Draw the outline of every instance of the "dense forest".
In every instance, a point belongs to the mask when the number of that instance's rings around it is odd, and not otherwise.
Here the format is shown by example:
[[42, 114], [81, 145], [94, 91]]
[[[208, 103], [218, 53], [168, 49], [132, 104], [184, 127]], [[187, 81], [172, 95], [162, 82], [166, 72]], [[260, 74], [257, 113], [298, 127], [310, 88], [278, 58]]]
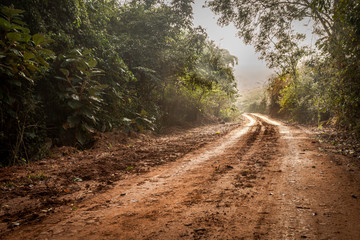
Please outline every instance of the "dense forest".
[[65, 0], [59, 1], [37, 0], [11, 0], [2, 3], [0, 20], [1, 38], [0, 68], [1, 82], [0, 95], [1, 109], [0, 138], [1, 166], [25, 163], [43, 157], [51, 146], [68, 145], [84, 148], [91, 146], [95, 132], [109, 131], [115, 128], [125, 131], [161, 130], [163, 127], [206, 119], [228, 120], [235, 111], [233, 107], [236, 93], [236, 86], [232, 69], [238, 60], [226, 50], [220, 48], [207, 38], [206, 32], [200, 27], [193, 28], [191, 0], [174, 0], [170, 2], [152, 0], [119, 2], [115, 0]]
[[[226, 121], [236, 115], [235, 105], [237, 92], [233, 70], [237, 59], [226, 50], [220, 48], [211, 41], [202, 27], [194, 27], [192, 21], [192, 0], [136, 0], [128, 1], [106, 0], [65, 0], [59, 1], [37, 0], [10, 0], [1, 3], [0, 30], [1, 37], [0, 70], [1, 80], [0, 97], [1, 107], [0, 118], [1, 166], [26, 163], [43, 157], [51, 146], [69, 145], [84, 149], [92, 145], [96, 133], [120, 129], [126, 132], [150, 130], [159, 131], [165, 127], [209, 119]], [[238, 30], [238, 36], [247, 44], [253, 45], [261, 57], [277, 73], [269, 79], [265, 97], [259, 103], [250, 105], [248, 110], [266, 113], [298, 122], [324, 124], [329, 122], [360, 137], [360, 0], [294, 0], [288, 1], [266, 0], [213, 0], [207, 2], [207, 7], [220, 16], [218, 24], [225, 25], [233, 23]], [[306, 34], [297, 32], [294, 26], [299, 23], [311, 26], [314, 39], [311, 45], [306, 44]]]
[[[266, 0], [257, 0], [253, 1], [241, 0], [229, 1], [213, 0], [208, 3], [213, 11], [221, 15], [219, 22], [224, 25], [232, 23], [237, 27], [239, 36], [248, 44], [253, 45], [259, 54], [261, 59], [265, 60], [269, 68], [276, 69], [276, 74], [269, 79], [265, 97], [260, 101], [249, 106], [248, 110], [266, 113], [276, 116], [303, 123], [316, 123], [320, 125], [330, 122], [334, 125], [351, 132], [359, 137], [360, 131], [360, 1], [356, 0], [294, 0], [288, 1]], [[306, 34], [298, 32], [295, 26], [305, 24], [312, 28], [311, 42], [306, 42]]]

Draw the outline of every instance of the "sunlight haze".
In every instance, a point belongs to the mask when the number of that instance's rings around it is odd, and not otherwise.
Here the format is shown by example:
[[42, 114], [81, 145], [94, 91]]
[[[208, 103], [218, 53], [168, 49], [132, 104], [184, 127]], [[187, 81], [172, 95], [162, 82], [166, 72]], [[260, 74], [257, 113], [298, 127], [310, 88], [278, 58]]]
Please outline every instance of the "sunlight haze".
[[272, 74], [272, 70], [267, 68], [265, 62], [258, 59], [258, 56], [252, 46], [245, 45], [242, 40], [236, 37], [237, 30], [231, 23], [229, 26], [221, 27], [217, 24], [217, 16], [208, 8], [203, 8], [205, 1], [200, 0], [196, 0], [193, 5], [194, 19], [194, 26], [201, 26], [206, 29], [209, 38], [222, 48], [228, 49], [230, 53], [238, 58], [238, 64], [235, 68], [235, 74], [238, 85], [238, 89], [241, 90], [249, 89], [262, 86], [267, 79]]

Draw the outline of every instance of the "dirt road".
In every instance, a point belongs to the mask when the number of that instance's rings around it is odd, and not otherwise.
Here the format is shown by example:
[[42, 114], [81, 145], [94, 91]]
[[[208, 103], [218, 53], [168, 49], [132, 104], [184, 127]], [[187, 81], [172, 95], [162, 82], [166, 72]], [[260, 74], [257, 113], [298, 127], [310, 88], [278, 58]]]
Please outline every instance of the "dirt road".
[[244, 116], [246, 120], [244, 124], [219, 139], [185, 155], [176, 161], [154, 168], [149, 172], [138, 175], [130, 175], [115, 184], [113, 188], [79, 203], [63, 207], [37, 224], [33, 223], [6, 234], [5, 239], [196, 239], [360, 239], [360, 189], [359, 167], [343, 157], [320, 152], [312, 134], [303, 128], [288, 126], [260, 115], [249, 114]]

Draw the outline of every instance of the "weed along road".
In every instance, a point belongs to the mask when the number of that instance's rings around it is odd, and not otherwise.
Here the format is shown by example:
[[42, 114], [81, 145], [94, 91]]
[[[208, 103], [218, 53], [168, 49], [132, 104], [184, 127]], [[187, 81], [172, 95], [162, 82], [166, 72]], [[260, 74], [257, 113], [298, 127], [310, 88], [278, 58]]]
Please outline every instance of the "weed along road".
[[85, 200], [76, 205], [76, 209], [69, 207], [61, 208], [38, 223], [33, 223], [14, 230], [5, 235], [5, 239], [186, 239], [360, 239], [360, 190], [358, 166], [349, 165], [344, 157], [321, 152], [313, 134], [305, 128], [287, 125], [258, 114], [244, 114], [244, 123], [220, 138], [184, 155], [176, 161], [152, 168], [149, 172], [136, 175], [129, 175], [114, 184], [112, 188]]

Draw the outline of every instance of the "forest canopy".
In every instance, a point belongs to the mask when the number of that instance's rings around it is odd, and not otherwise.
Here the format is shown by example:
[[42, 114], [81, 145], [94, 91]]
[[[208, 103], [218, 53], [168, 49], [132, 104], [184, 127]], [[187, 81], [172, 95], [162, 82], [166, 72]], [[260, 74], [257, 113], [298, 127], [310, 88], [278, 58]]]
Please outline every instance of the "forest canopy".
[[69, 145], [85, 148], [91, 146], [95, 132], [108, 131], [117, 128], [129, 131], [158, 130], [166, 126], [208, 118], [228, 120], [231, 116], [236, 92], [233, 69], [237, 59], [226, 50], [220, 48], [207, 38], [206, 32], [200, 27], [193, 28], [191, 1], [185, 0], [174, 0], [169, 3], [153, 0], [135, 0], [122, 3], [115, 0], [63, 0], [59, 1], [37, 0], [9, 0], [1, 3], [0, 30], [0, 73], [2, 81], [0, 91], [1, 110], [0, 135], [1, 166], [23, 163], [43, 157], [52, 145]]

